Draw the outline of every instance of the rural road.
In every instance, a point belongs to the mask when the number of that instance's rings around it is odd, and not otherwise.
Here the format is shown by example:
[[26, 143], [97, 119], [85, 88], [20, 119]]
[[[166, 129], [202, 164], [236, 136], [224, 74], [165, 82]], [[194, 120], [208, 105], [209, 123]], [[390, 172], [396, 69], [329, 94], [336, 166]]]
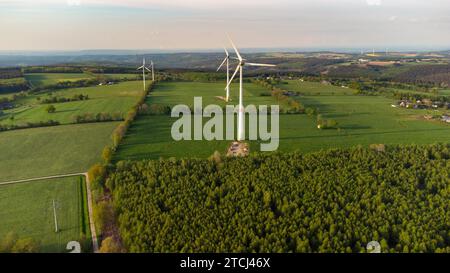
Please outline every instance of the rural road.
[[89, 220], [89, 224], [91, 233], [93, 250], [94, 253], [98, 252], [99, 249], [94, 220], [93, 219], [93, 206], [91, 189], [90, 185], [90, 181], [87, 173], [75, 173], [73, 174], [68, 174], [58, 175], [43, 177], [33, 178], [18, 180], [4, 182], [0, 182], [0, 186], [5, 185], [15, 184], [43, 180], [59, 178], [71, 177], [76, 176], [85, 176], [86, 181], [87, 195], [88, 208]]

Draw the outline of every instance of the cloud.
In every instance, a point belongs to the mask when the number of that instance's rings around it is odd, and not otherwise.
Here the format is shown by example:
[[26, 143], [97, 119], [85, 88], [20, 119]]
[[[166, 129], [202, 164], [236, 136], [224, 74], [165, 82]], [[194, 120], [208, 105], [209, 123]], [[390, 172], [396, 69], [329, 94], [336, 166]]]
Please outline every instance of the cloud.
[[[82, 5], [101, 6], [107, 7], [107, 6], [130, 7], [138, 8], [157, 7], [173, 7], [190, 8], [203, 9], [227, 7], [233, 6], [238, 7], [270, 6], [274, 4], [274, 0], [250, 0], [246, 1], [236, 0], [221, 1], [207, 0], [188, 0], [190, 1], [182, 0], [82, 0], [84, 1], [76, 0], [14, 0], [16, 1], [8, 0], [0, 0], [0, 5], [62, 5], [66, 4], [70, 6], [84, 4]], [[293, 0], [279, 0], [277, 4], [293, 3]]]
[[390, 18], [389, 16], [389, 21], [396, 21], [398, 18], [398, 16], [391, 16]]
[[80, 6], [81, 4], [81, 0], [67, 0], [67, 5], [70, 6]]
[[382, 2], [381, 0], [366, 0], [367, 5], [372, 6], [381, 6]]

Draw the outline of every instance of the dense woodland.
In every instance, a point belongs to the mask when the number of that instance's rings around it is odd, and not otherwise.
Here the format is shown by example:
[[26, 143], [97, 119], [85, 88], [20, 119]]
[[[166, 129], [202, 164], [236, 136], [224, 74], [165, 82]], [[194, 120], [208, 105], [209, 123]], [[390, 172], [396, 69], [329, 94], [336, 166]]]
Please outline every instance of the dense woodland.
[[23, 74], [20, 68], [0, 68], [0, 79], [6, 79], [19, 78], [23, 77]]
[[450, 86], [450, 65], [420, 65], [411, 68], [405, 72], [401, 73], [394, 78], [397, 81], [401, 82], [405, 82], [417, 84], [432, 84], [437, 86], [446, 87]]
[[244, 158], [223, 158], [216, 154], [208, 160], [171, 159], [155, 161], [119, 162], [105, 185], [112, 190], [122, 238], [125, 245], [130, 252], [365, 252], [367, 243], [373, 240], [379, 241], [383, 252], [450, 252], [450, 144], [426, 146], [393, 146], [375, 145], [370, 148], [337, 149], [309, 154], [296, 153], [263, 155], [256, 155]]

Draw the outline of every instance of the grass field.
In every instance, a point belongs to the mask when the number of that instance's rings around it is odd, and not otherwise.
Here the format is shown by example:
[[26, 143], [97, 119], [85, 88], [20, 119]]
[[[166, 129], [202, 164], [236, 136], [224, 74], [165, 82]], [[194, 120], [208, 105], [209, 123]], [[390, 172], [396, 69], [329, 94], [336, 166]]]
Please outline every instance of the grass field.
[[[40, 252], [68, 252], [65, 247], [69, 241], [79, 241], [82, 245], [82, 250], [89, 251], [90, 240], [90, 234], [84, 195], [85, 188], [84, 178], [80, 177], [70, 177], [57, 179], [38, 181], [8, 185], [0, 185], [0, 240], [10, 232], [14, 232], [19, 238], [32, 238], [38, 241], [40, 246]], [[53, 209], [53, 201], [55, 199], [57, 220], [60, 231], [55, 233]], [[83, 237], [88, 239], [83, 241]]]
[[93, 74], [83, 73], [31, 73], [29, 74], [25, 74], [25, 79], [31, 83], [34, 87], [51, 85], [56, 84], [60, 82], [67, 81], [75, 81], [93, 78]]
[[[225, 88], [225, 83], [210, 83], [188, 82], [163, 82], [158, 84], [156, 89], [151, 95], [147, 102], [148, 103], [160, 104], [172, 106], [179, 104], [185, 104], [191, 107], [193, 104], [195, 96], [202, 97], [203, 105], [214, 104], [222, 106], [226, 105], [224, 100], [217, 98], [217, 96], [225, 97], [226, 93]], [[267, 93], [268, 91], [264, 88], [251, 83], [246, 83], [244, 86], [244, 101], [245, 105], [251, 104], [258, 105], [267, 105], [276, 104], [276, 101], [270, 96], [261, 96], [261, 93]], [[230, 88], [230, 104], [237, 105], [239, 92], [239, 84], [232, 84]]]
[[97, 76], [101, 76], [105, 77], [109, 79], [117, 80], [121, 79], [134, 80], [141, 80], [142, 78], [141, 74], [137, 73], [138, 74], [110, 74], [106, 73], [104, 74], [94, 74]]
[[111, 143], [111, 133], [118, 124], [117, 122], [109, 122], [105, 123], [100, 123], [59, 126], [18, 130], [9, 131], [0, 133], [0, 182], [21, 179], [71, 173], [86, 172], [90, 166], [100, 160], [101, 153], [104, 146]]
[[305, 96], [314, 95], [319, 95], [323, 96], [328, 95], [332, 96], [345, 95], [351, 95], [356, 93], [356, 90], [348, 88], [340, 87], [332, 85], [323, 84], [315, 82], [302, 82], [298, 80], [288, 80], [283, 83], [277, 85], [277, 87], [290, 91], [298, 92], [302, 95], [307, 95]]
[[[422, 144], [449, 141], [450, 127], [444, 123], [421, 120], [420, 116], [427, 114], [428, 110], [410, 110], [390, 107], [392, 100], [383, 97], [351, 95], [351, 90], [337, 87], [324, 86], [319, 83], [303, 83], [299, 86], [284, 85], [284, 89], [312, 94], [307, 96], [297, 97], [305, 107], [318, 108], [323, 118], [334, 118], [338, 123], [339, 129], [318, 130], [315, 116], [299, 115], [280, 115], [280, 151], [292, 151], [296, 150], [307, 152], [328, 148], [347, 147], [358, 145], [366, 146], [374, 143], [395, 144]], [[138, 118], [131, 127], [123, 143], [115, 156], [115, 160], [168, 157], [208, 157], [216, 150], [224, 152], [231, 141], [186, 141], [176, 142], [171, 139], [170, 129], [176, 119], [166, 116], [144, 116]], [[159, 85], [148, 99], [149, 102], [168, 103], [174, 104], [183, 102], [189, 104], [197, 93], [195, 89], [196, 83], [172, 83]], [[251, 142], [251, 151], [259, 151], [259, 142]], [[254, 97], [256, 101], [261, 98], [271, 101], [271, 97]], [[202, 84], [202, 90], [209, 90], [208, 84]], [[336, 91], [347, 92], [347, 95], [339, 93]], [[206, 101], [214, 100], [211, 95]], [[210, 84], [212, 89], [217, 84]], [[246, 101], [252, 101], [251, 97]]]
[[31, 83], [35, 87], [52, 85], [56, 84], [60, 82], [71, 81], [76, 81], [88, 79], [92, 79], [97, 77], [109, 79], [116, 80], [122, 79], [135, 80], [139, 79], [139, 74], [133, 74], [119, 73], [115, 74], [107, 73], [102, 74], [100, 73], [96, 74], [88, 73], [30, 73], [25, 75], [25, 79]]
[[11, 78], [9, 79], [0, 79], [0, 84], [20, 84], [25, 83], [25, 79], [23, 78]]
[[447, 90], [440, 90], [439, 93], [440, 95], [449, 96], [450, 96], [450, 89], [445, 89]]
[[[110, 113], [118, 113], [126, 114], [135, 103], [142, 93], [141, 81], [130, 81], [108, 86], [109, 85], [91, 87], [66, 89], [30, 95], [19, 99], [17, 103], [22, 106], [10, 110], [6, 110], [0, 118], [0, 124], [22, 124], [28, 122], [35, 122], [53, 120], [58, 121], [63, 124], [72, 123], [74, 120], [74, 116], [86, 113], [91, 113], [95, 114], [103, 112]], [[56, 113], [47, 113], [45, 110], [48, 104], [41, 104], [36, 98], [44, 99], [51, 97], [62, 97], [69, 98], [80, 94], [89, 96], [88, 100], [59, 103], [52, 103], [56, 108]], [[15, 119], [10, 119], [12, 115]]]

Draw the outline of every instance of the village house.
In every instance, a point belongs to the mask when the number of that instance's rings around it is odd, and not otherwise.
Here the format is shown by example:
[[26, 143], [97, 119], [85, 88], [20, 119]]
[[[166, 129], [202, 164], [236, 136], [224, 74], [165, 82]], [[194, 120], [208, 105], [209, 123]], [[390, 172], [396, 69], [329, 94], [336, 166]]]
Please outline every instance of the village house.
[[442, 117], [442, 121], [448, 123], [450, 123], [450, 116], [448, 115], [443, 115]]

